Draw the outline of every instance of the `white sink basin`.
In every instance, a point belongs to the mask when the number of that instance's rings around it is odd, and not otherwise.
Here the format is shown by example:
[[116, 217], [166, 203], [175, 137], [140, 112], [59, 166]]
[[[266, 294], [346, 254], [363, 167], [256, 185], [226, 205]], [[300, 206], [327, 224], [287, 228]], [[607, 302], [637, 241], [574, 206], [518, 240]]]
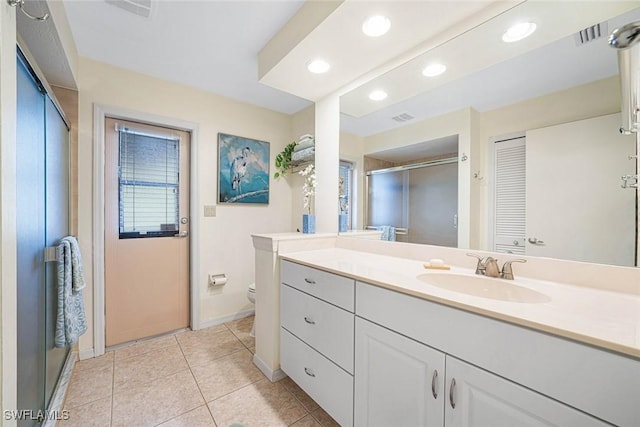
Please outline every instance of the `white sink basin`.
[[547, 295], [519, 285], [513, 281], [476, 275], [468, 275], [452, 273], [428, 273], [417, 276], [417, 278], [422, 281], [431, 285], [444, 289], [483, 298], [513, 302], [522, 303], [542, 303], [552, 301]]

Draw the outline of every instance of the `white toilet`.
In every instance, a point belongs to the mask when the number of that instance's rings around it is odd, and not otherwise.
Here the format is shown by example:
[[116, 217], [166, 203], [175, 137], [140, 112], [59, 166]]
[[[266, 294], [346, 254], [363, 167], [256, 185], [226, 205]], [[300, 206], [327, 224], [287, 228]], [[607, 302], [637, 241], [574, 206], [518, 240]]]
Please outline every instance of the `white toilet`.
[[[254, 304], [255, 304], [255, 283], [251, 283], [253, 284], [250, 284], [247, 292], [247, 296], [250, 302]], [[255, 337], [255, 320], [254, 320], [250, 334], [251, 337]]]

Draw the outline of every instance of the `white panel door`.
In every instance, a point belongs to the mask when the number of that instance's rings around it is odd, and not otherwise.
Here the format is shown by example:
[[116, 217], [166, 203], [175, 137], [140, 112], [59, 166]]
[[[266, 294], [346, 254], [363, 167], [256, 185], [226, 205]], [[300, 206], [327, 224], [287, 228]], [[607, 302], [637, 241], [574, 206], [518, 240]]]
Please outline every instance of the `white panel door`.
[[560, 426], [601, 427], [609, 425], [572, 408], [497, 376], [447, 355], [446, 362], [446, 394], [445, 427], [509, 427]]
[[189, 195], [190, 135], [184, 131], [108, 118], [105, 123], [106, 150], [105, 171], [105, 328], [106, 345], [110, 346], [158, 335], [188, 327], [190, 310], [189, 293]]
[[[619, 135], [620, 114], [614, 114], [528, 131], [526, 135], [527, 145], [526, 153], [527, 255], [539, 256], [618, 265], [634, 266], [635, 245], [635, 190], [621, 188], [621, 175], [635, 173], [632, 163], [627, 160], [629, 155], [635, 154], [635, 135]], [[543, 243], [533, 244], [536, 240]]]
[[444, 406], [444, 354], [431, 348], [362, 319], [356, 317], [355, 406], [355, 425], [372, 427], [405, 426], [442, 426]]

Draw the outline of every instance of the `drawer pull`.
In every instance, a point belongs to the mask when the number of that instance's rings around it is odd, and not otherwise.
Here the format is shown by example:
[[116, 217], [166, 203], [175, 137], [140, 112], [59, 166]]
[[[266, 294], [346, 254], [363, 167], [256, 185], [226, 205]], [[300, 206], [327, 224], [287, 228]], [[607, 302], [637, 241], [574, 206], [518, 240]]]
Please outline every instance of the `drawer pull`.
[[305, 367], [304, 370], [307, 375], [311, 377], [314, 377], [314, 379], [316, 375], [308, 368]]
[[434, 373], [433, 373], [431, 386], [432, 392], [434, 399], [437, 399], [438, 395], [436, 388], [437, 384], [438, 375], [438, 371], [434, 369]]
[[315, 280], [309, 279], [310, 278], [306, 278], [304, 279], [306, 283], [311, 284], [316, 284]]
[[455, 409], [454, 390], [456, 385], [455, 378], [453, 378], [451, 382], [450, 389], [449, 398], [452, 409]]
[[315, 321], [311, 319], [310, 318], [305, 316], [304, 318], [305, 322], [311, 325], [315, 325]]

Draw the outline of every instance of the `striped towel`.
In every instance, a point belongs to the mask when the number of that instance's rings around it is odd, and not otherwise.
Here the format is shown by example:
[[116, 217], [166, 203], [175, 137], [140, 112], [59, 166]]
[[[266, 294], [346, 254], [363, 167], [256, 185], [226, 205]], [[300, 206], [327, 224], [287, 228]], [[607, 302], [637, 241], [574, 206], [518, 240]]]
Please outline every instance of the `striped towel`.
[[294, 148], [294, 152], [301, 151], [305, 150], [306, 149], [315, 145], [315, 139], [313, 136], [309, 135], [304, 135], [299, 139]]
[[396, 241], [396, 231], [395, 227], [386, 225], [384, 226], [380, 226], [376, 227], [377, 230], [382, 231], [381, 238], [380, 237], [381, 240], [390, 241]]
[[312, 146], [310, 147], [300, 151], [294, 151], [292, 154], [292, 160], [294, 161], [298, 161], [310, 159], [315, 155], [315, 147]]
[[58, 297], [55, 339], [54, 343], [56, 347], [66, 347], [75, 344], [81, 335], [87, 331], [87, 322], [84, 309], [82, 290], [86, 285], [83, 273], [81, 256], [77, 240], [72, 235], [62, 239], [58, 246], [63, 254], [57, 265]]

